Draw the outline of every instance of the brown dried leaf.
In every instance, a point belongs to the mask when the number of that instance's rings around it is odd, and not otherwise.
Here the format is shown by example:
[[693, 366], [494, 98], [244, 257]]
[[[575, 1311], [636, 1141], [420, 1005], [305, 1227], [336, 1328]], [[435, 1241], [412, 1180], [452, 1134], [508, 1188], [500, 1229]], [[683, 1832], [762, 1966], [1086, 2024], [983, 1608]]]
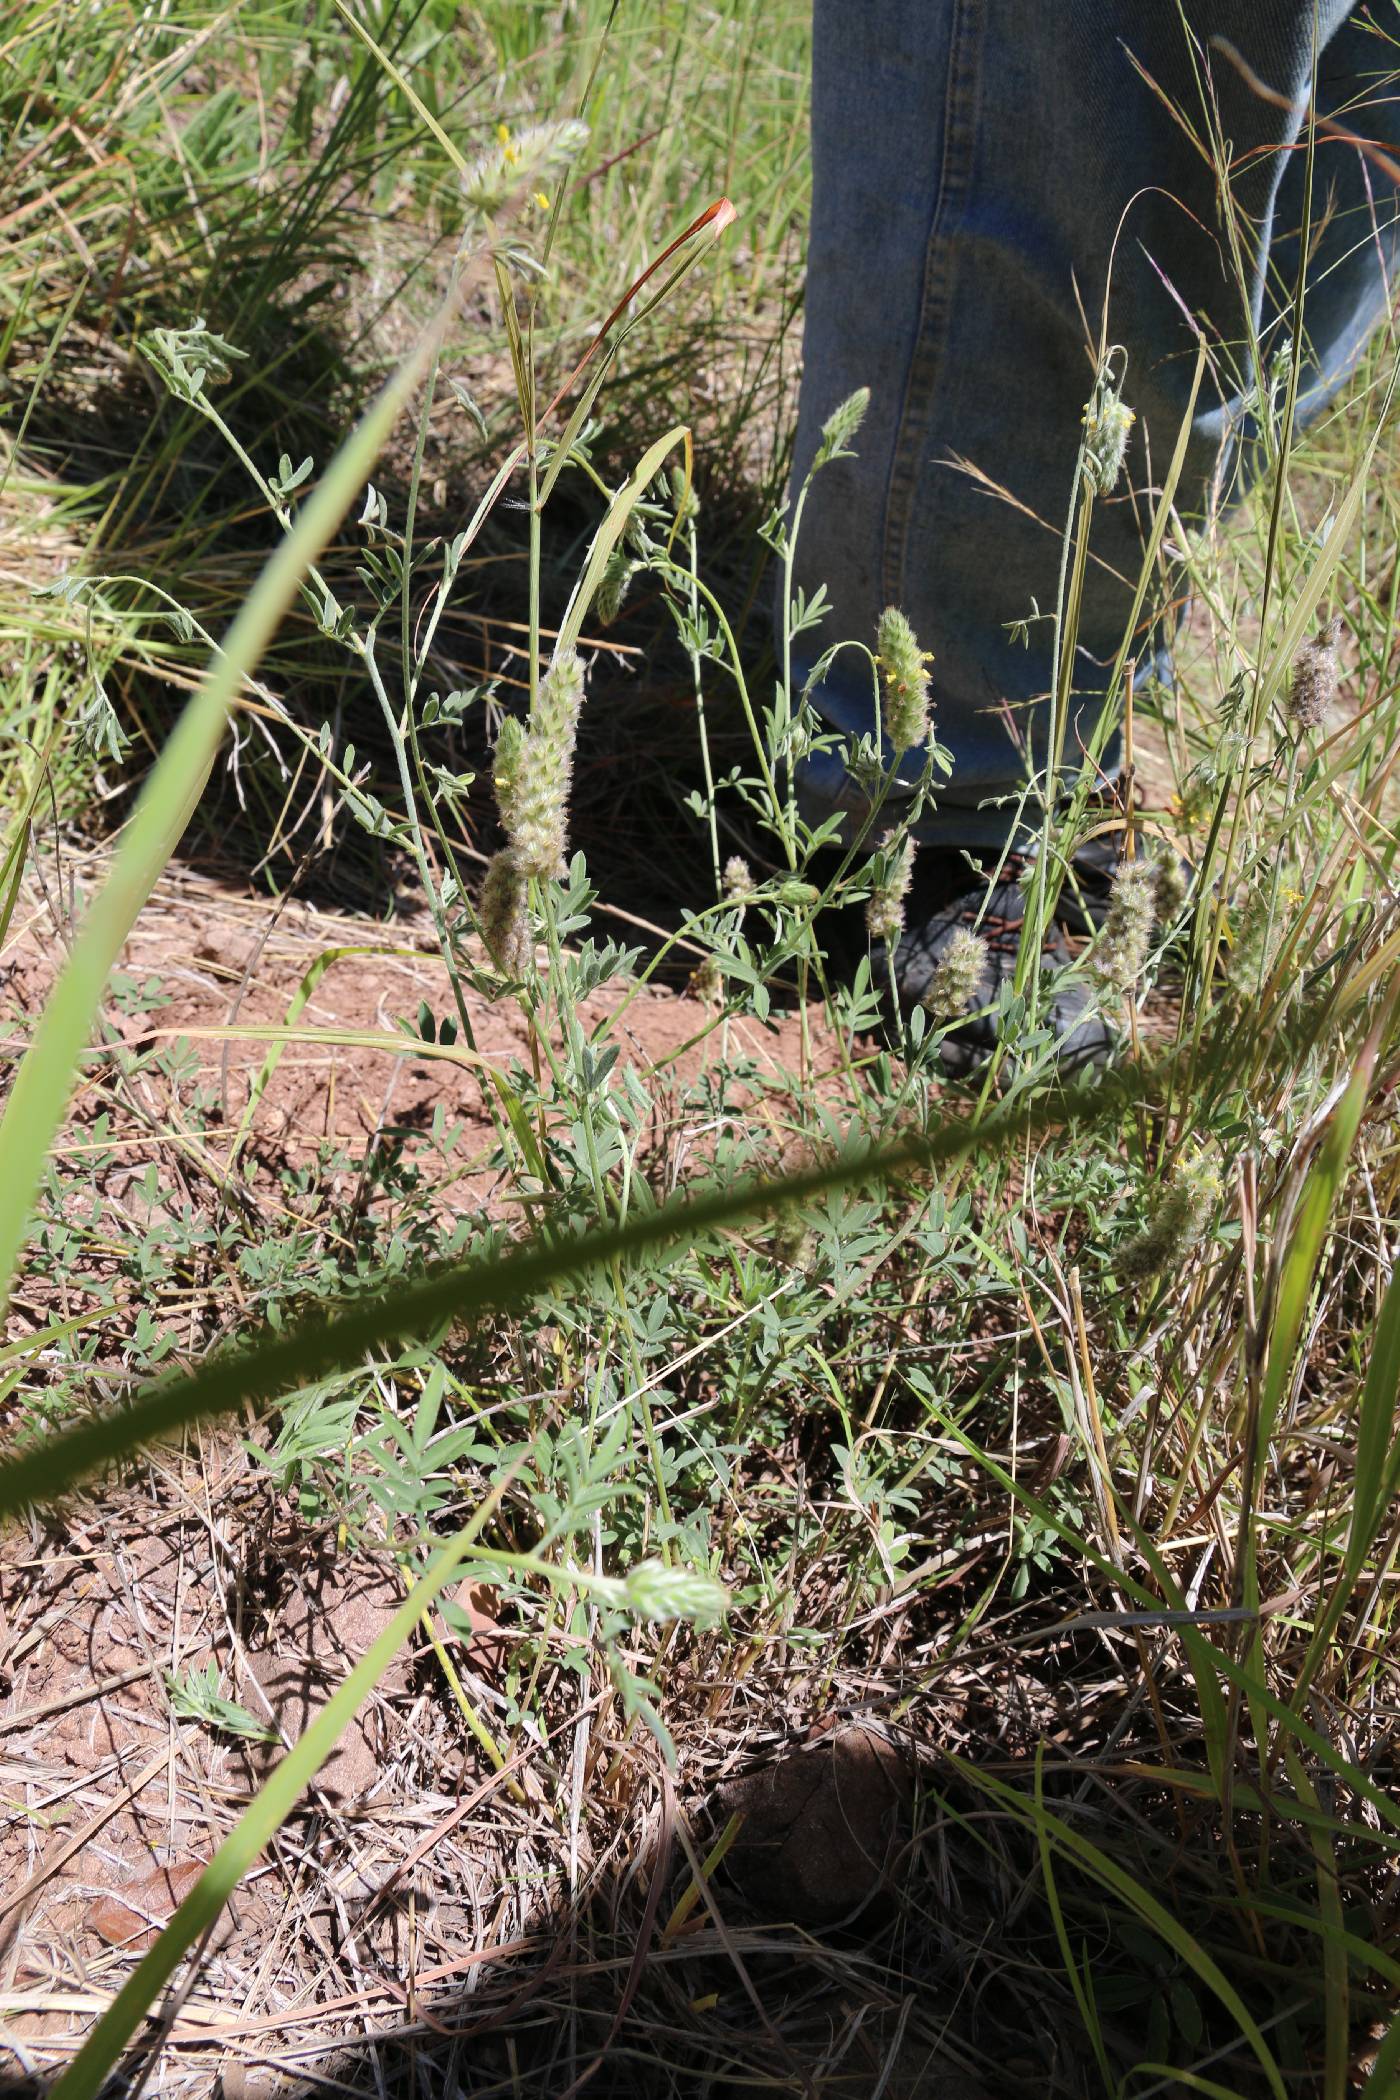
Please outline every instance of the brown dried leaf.
[[162, 1867], [118, 1895], [114, 1892], [100, 1897], [90, 1906], [86, 1920], [90, 1929], [109, 1944], [142, 1953], [154, 1944], [159, 1932], [203, 1872], [208, 1860], [192, 1859]]

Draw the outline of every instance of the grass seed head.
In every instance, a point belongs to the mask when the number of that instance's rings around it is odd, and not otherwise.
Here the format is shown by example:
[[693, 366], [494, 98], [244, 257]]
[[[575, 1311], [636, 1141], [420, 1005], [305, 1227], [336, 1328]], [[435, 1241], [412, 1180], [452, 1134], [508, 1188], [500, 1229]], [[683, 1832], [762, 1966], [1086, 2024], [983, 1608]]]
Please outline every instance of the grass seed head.
[[884, 685], [883, 730], [898, 754], [922, 744], [928, 734], [930, 698], [927, 664], [932, 661], [931, 653], [920, 650], [914, 631], [904, 614], [892, 605], [881, 614], [877, 630], [877, 658]]
[[871, 893], [866, 906], [866, 926], [872, 939], [882, 940], [893, 949], [904, 929], [904, 901], [911, 883], [915, 848], [910, 838], [889, 849], [884, 849], [876, 856]]
[[1298, 729], [1305, 732], [1320, 727], [1338, 697], [1339, 673], [1337, 650], [1343, 631], [1343, 624], [1339, 618], [1333, 618], [1318, 636], [1302, 643], [1294, 660], [1287, 706], [1288, 715]]
[[987, 942], [967, 928], [958, 926], [953, 931], [921, 997], [921, 1003], [934, 1021], [942, 1023], [958, 1020], [984, 997], [988, 966]]

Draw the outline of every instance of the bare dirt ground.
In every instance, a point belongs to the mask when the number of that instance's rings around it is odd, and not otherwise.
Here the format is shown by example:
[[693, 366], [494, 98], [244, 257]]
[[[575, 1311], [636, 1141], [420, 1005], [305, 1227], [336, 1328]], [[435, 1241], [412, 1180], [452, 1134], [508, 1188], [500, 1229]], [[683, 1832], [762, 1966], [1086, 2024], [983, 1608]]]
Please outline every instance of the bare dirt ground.
[[[362, 1148], [390, 1127], [409, 1133], [428, 1124], [439, 1107], [472, 1138], [483, 1163], [443, 1187], [454, 1204], [476, 1207], [491, 1188], [484, 1161], [493, 1134], [480, 1061], [500, 1068], [528, 1059], [528, 1028], [514, 999], [473, 1006], [477, 1053], [424, 1044], [420, 1055], [406, 1058], [392, 1041], [406, 1025], [416, 1037], [420, 1004], [442, 1017], [455, 1009], [427, 913], [398, 915], [387, 924], [294, 901], [282, 907], [176, 866], [163, 877], [118, 963], [122, 987], [106, 1012], [113, 1037], [130, 1049], [150, 1049], [184, 1039], [192, 1049], [188, 1086], [217, 1090], [219, 1120], [234, 1134], [273, 1040], [265, 1031], [294, 1030], [259, 1098], [251, 1135], [260, 1151], [299, 1164], [325, 1145]], [[613, 986], [584, 1005], [581, 1016], [590, 1029], [628, 999], [618, 1036], [625, 1056], [661, 1099], [701, 1068], [708, 1015], [703, 1004], [665, 988], [629, 992]], [[51, 895], [32, 894], [0, 961], [4, 1004], [12, 1015], [37, 1014], [62, 958], [65, 934]], [[772, 1074], [795, 1069], [801, 1024], [791, 1012], [767, 1027], [736, 1019], [729, 1024], [732, 1048]], [[818, 1043], [818, 1074], [836, 1062], [819, 1007], [812, 1006], [808, 1020]], [[67, 868], [67, 879], [89, 890], [101, 863]], [[140, 989], [150, 985], [157, 997], [147, 1005]]]

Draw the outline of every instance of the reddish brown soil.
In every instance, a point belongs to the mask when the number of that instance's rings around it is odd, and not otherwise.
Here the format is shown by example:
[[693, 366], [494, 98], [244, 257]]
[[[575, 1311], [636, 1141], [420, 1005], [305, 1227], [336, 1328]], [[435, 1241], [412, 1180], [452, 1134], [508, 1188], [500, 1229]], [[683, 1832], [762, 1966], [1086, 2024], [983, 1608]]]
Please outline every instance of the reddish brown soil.
[[[326, 961], [257, 1106], [248, 1139], [256, 1151], [300, 1165], [328, 1144], [357, 1157], [388, 1128], [406, 1134], [427, 1129], [437, 1108], [466, 1134], [457, 1156], [477, 1166], [441, 1190], [450, 1208], [477, 1208], [495, 1193], [484, 1163], [494, 1144], [484, 1065], [503, 1071], [530, 1062], [529, 1029], [515, 998], [469, 1001], [477, 1053], [416, 1043], [405, 1053], [394, 1040], [407, 1022], [416, 1038], [420, 1002], [439, 1018], [455, 1013], [451, 991], [426, 913], [398, 917], [389, 925], [296, 902], [278, 906], [175, 868], [163, 878], [120, 958], [119, 971], [139, 984], [157, 980], [165, 1003], [129, 1015], [109, 1000], [106, 1018], [115, 1036], [134, 1049], [188, 1040], [197, 1064], [192, 1084], [217, 1089], [225, 1141], [207, 1140], [215, 1163], [226, 1156], [271, 1043], [258, 1031], [286, 1029], [292, 1005], [314, 965]], [[590, 1031], [628, 1002], [614, 1037], [665, 1115], [720, 1044], [712, 1010], [687, 994], [614, 983], [586, 1003], [581, 1014]], [[49, 903], [34, 893], [0, 960], [5, 1008], [21, 1025], [41, 1008], [64, 948]], [[788, 1011], [767, 1027], [744, 1019], [728, 1023], [729, 1055], [751, 1058], [761, 1076], [797, 1070], [801, 1029], [796, 1013]], [[839, 1060], [819, 1006], [809, 1012], [817, 1075], [830, 1074]], [[151, 1152], [132, 1136], [133, 1175]]]

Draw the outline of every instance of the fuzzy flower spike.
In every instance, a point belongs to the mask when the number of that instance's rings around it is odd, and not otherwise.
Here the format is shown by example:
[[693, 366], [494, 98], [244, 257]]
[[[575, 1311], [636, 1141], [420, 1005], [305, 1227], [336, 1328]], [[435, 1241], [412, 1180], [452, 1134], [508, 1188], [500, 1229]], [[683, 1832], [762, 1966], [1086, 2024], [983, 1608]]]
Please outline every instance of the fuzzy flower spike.
[[912, 878], [915, 848], [913, 840], [906, 839], [894, 848], [883, 850], [876, 856], [870, 894], [866, 906], [867, 931], [872, 939], [884, 941], [892, 951], [897, 945], [904, 930], [905, 900]]
[[1125, 465], [1130, 437], [1136, 419], [1135, 412], [1122, 401], [1119, 382], [1113, 378], [1110, 367], [1107, 363], [1101, 372], [1092, 397], [1084, 412], [1083, 464], [1086, 477], [1096, 494], [1107, 495], [1116, 487]]
[[530, 879], [546, 880], [557, 874], [566, 855], [568, 806], [578, 719], [584, 691], [584, 671], [574, 651], [568, 649], [555, 656], [540, 682], [528, 728], [511, 717], [503, 724], [494, 753], [493, 781], [501, 823], [508, 843], [489, 863], [480, 901], [481, 932], [492, 958], [506, 975], [520, 975], [530, 955], [528, 900]]
[[554, 877], [565, 857], [567, 841], [567, 814], [578, 720], [583, 696], [584, 673], [576, 654], [569, 650], [554, 658], [540, 683], [528, 731], [512, 738], [502, 767], [500, 745], [495, 777], [501, 818], [522, 873], [540, 878]]
[[1338, 698], [1339, 672], [1337, 652], [1344, 630], [1341, 618], [1332, 618], [1316, 638], [1303, 642], [1294, 661], [1287, 708], [1290, 718], [1301, 731], [1308, 731], [1320, 727]]
[[968, 928], [959, 926], [953, 930], [921, 996], [921, 1004], [936, 1023], [949, 1023], [960, 1019], [985, 996], [988, 961], [988, 943]]
[[1122, 994], [1129, 991], [1140, 975], [1148, 957], [1158, 910], [1160, 877], [1156, 862], [1144, 858], [1121, 863], [1113, 879], [1104, 925], [1091, 961], [1095, 973], [1106, 986]]
[[1143, 1231], [1119, 1249], [1117, 1258], [1120, 1275], [1128, 1282], [1143, 1282], [1181, 1266], [1203, 1237], [1222, 1189], [1220, 1171], [1209, 1154], [1200, 1152], [1182, 1161], [1171, 1175], [1159, 1202]]
[[884, 733], [899, 755], [922, 744], [928, 735], [930, 707], [930, 684], [926, 666], [933, 660], [930, 652], [921, 650], [909, 621], [899, 609], [891, 605], [881, 615], [877, 630], [877, 659], [884, 687], [882, 711]]

